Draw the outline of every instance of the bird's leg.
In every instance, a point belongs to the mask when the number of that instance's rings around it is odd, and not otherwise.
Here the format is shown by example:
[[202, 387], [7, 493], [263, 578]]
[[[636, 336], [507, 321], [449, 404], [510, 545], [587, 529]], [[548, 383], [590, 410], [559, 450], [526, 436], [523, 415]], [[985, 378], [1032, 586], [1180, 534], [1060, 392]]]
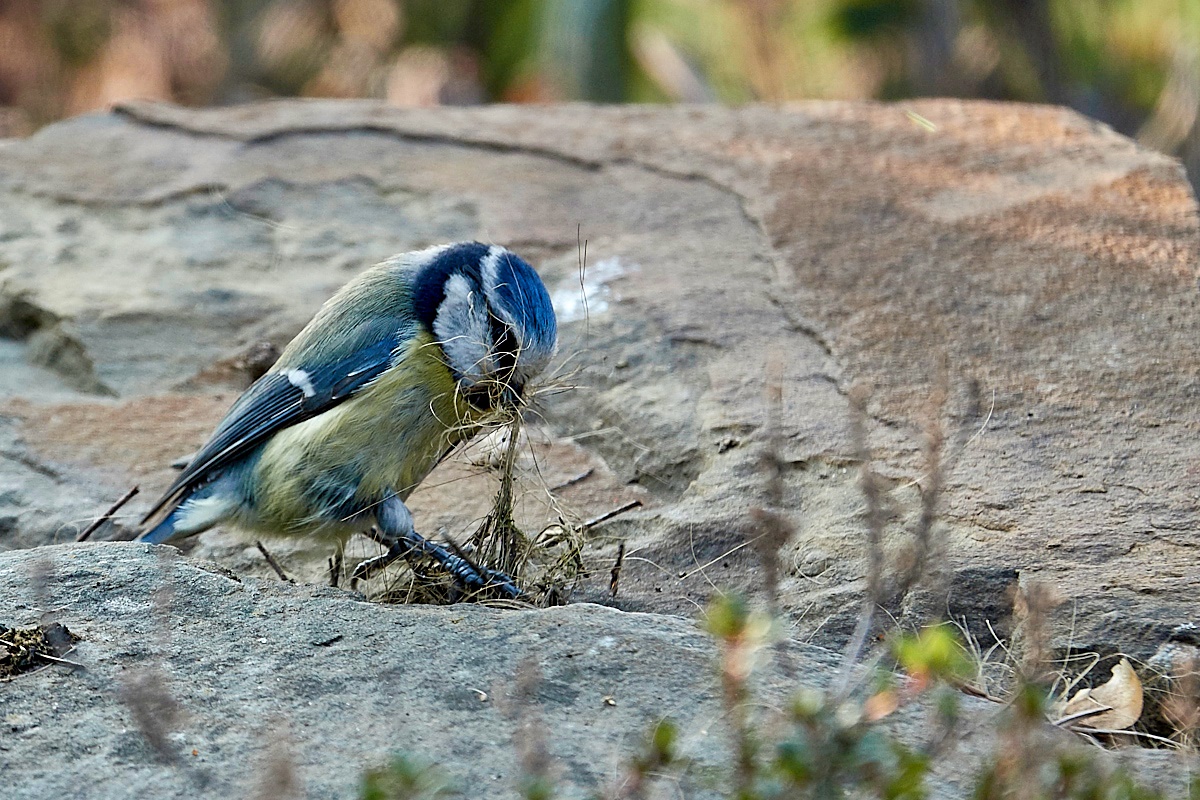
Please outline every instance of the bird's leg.
[[512, 578], [501, 572], [474, 564], [468, 559], [424, 538], [415, 532], [411, 514], [401, 499], [393, 493], [375, 508], [377, 525], [368, 535], [389, 548], [383, 555], [361, 562], [352, 573], [352, 586], [360, 579], [368, 577], [400, 558], [415, 554], [427, 555], [448, 571], [459, 586], [468, 590], [495, 589], [503, 596], [516, 599], [522, 595]]

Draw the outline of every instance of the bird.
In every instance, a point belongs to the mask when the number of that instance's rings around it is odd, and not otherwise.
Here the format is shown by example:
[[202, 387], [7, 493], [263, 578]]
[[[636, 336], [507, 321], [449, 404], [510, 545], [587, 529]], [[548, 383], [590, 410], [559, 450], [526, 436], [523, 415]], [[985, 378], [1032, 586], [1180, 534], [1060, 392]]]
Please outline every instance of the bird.
[[470, 590], [492, 588], [501, 596], [520, 597], [514, 578], [483, 566], [418, 534], [405, 500], [444, 457], [492, 421], [520, 412], [530, 385], [546, 368], [557, 351], [557, 321], [547, 288], [529, 263], [501, 245], [459, 242], [396, 255], [364, 271], [334, 294], [282, 352], [274, 365], [235, 401], [209, 438], [142, 520], [139, 541], [155, 544], [180, 540], [221, 524], [259, 535], [327, 537], [341, 545], [357, 531], [370, 534], [388, 550], [357, 565], [351, 576], [356, 582], [401, 557], [425, 554], [443, 567], [460, 587]]

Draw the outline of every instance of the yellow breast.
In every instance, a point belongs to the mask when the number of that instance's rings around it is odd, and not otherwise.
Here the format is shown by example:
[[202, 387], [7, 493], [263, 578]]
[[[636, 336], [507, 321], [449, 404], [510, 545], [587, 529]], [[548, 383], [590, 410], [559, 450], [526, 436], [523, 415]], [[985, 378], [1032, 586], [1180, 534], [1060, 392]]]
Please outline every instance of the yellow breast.
[[255, 471], [258, 498], [254, 515], [243, 523], [262, 532], [307, 533], [323, 530], [344, 535], [347, 531], [326, 515], [327, 497], [342, 486], [361, 502], [376, 502], [392, 490], [405, 499], [449, 448], [474, 434], [482, 415], [458, 395], [453, 376], [438, 356], [440, 351], [428, 333], [416, 337], [396, 364], [353, 398], [316, 417], [278, 432], [265, 446]]

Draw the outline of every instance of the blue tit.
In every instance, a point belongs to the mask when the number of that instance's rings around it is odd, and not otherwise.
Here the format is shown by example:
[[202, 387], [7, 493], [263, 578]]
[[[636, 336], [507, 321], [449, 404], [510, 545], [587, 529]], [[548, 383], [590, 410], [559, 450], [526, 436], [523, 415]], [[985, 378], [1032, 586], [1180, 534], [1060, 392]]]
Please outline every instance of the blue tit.
[[519, 593], [509, 576], [482, 567], [417, 534], [405, 500], [441, 459], [490, 420], [519, 412], [527, 385], [550, 363], [557, 346], [557, 323], [547, 290], [532, 266], [505, 248], [472, 242], [447, 245], [399, 255], [363, 272], [333, 296], [282, 353], [275, 365], [236, 401], [205, 444], [143, 520], [140, 542], [170, 542], [224, 523], [258, 535], [325, 536], [339, 543], [370, 527], [387, 552], [356, 567], [355, 580], [400, 557], [425, 553], [444, 567], [461, 586], [474, 589], [490, 586], [511, 597]]

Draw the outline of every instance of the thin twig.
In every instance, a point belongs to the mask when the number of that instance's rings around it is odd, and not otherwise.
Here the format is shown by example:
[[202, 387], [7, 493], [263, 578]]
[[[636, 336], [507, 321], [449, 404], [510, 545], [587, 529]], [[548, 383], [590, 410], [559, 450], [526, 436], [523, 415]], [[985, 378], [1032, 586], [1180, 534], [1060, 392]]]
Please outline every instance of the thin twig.
[[1051, 724], [1058, 726], [1069, 726], [1073, 723], [1078, 721], [1107, 713], [1114, 709], [1108, 706], [1101, 706], [1097, 708], [1079, 712], [1054, 720]]
[[112, 505], [103, 515], [95, 520], [82, 531], [76, 538], [76, 542], [81, 542], [85, 541], [102, 525], [113, 518], [118, 511], [130, 500], [139, 493], [140, 487], [135, 485]]
[[[760, 537], [756, 536], [733, 547], [702, 565], [700, 565], [690, 570], [678, 573], [676, 577], [681, 580], [698, 573], [703, 574], [706, 569], [742, 549], [755, 544]], [[695, 552], [693, 546], [693, 560], [698, 561]]]
[[587, 293], [586, 278], [587, 251], [588, 241], [582, 238], [581, 223], [577, 223], [577, 253], [580, 296], [583, 306], [585, 327], [584, 348], [588, 347], [590, 342], [590, 312]]
[[550, 492], [558, 491], [581, 482], [591, 476], [594, 472], [594, 468], [589, 468], [584, 471], [551, 487]]
[[591, 528], [638, 507], [642, 506], [642, 500], [632, 500], [617, 508], [603, 514], [584, 523], [582, 528], [586, 529]]
[[280, 580], [291, 583], [295, 583], [295, 581], [288, 577], [272, 555], [267, 550], [261, 542], [256, 540], [255, 545], [263, 555], [268, 563], [276, 573]]
[[86, 669], [83, 664], [59, 657], [39, 652], [32, 653], [36, 657], [45, 659], [57, 663], [70, 666], [79, 669]]
[[766, 423], [763, 429], [763, 451], [761, 459], [762, 470], [766, 477], [766, 506], [751, 508], [750, 514], [761, 533], [757, 538], [759, 559], [763, 568], [763, 584], [772, 614], [779, 609], [779, 587], [782, 552], [795, 530], [783, 513], [784, 497], [784, 463], [781, 456], [782, 436], [783, 355], [777, 350], [769, 352], [765, 378]]
[[329, 585], [334, 588], [338, 587], [343, 567], [344, 553], [344, 544], [339, 544], [334, 555], [328, 560], [329, 572]]
[[927, 402], [923, 422], [925, 440], [923, 444], [926, 471], [926, 485], [920, 487], [921, 509], [917, 525], [913, 533], [913, 550], [906, 568], [901, 569], [895, 593], [900, 596], [907, 595], [924, 577], [931, 556], [942, 544], [934, 538], [933, 528], [937, 518], [938, 503], [944, 480], [942, 459], [945, 436], [941, 421], [948, 392], [947, 387], [946, 367], [943, 363], [939, 378]]
[[0, 684], [4, 684], [12, 682], [17, 679], [33, 675], [51, 668], [53, 664], [47, 663], [30, 670], [16, 673], [0, 679]]
[[1003, 704], [1007, 702], [1004, 698], [995, 696], [986, 691], [970, 684], [959, 681], [952, 681], [951, 684], [957, 690], [965, 694], [998, 704]]
[[1174, 747], [1180, 747], [1180, 743], [1171, 739], [1141, 731], [1133, 730], [1127, 730], [1092, 728], [1086, 726], [1070, 727], [1069, 730], [1081, 734], [1090, 734], [1123, 735], [1143, 738], [1161, 743], [1168, 744]]
[[871, 465], [871, 455], [866, 432], [867, 408], [869, 392], [864, 385], [857, 385], [849, 393], [851, 439], [860, 468], [860, 487], [866, 501], [867, 547], [868, 565], [867, 590], [855, 629], [845, 648], [840, 672], [836, 681], [834, 695], [843, 699], [851, 689], [851, 677], [873, 622], [876, 607], [882, 599], [883, 546], [882, 542], [885, 517], [881, 499], [882, 487]]
[[623, 541], [618, 544], [618, 550], [615, 563], [611, 571], [610, 584], [610, 595], [614, 598], [617, 596], [620, 576], [625, 556], [626, 548], [626, 543]]

